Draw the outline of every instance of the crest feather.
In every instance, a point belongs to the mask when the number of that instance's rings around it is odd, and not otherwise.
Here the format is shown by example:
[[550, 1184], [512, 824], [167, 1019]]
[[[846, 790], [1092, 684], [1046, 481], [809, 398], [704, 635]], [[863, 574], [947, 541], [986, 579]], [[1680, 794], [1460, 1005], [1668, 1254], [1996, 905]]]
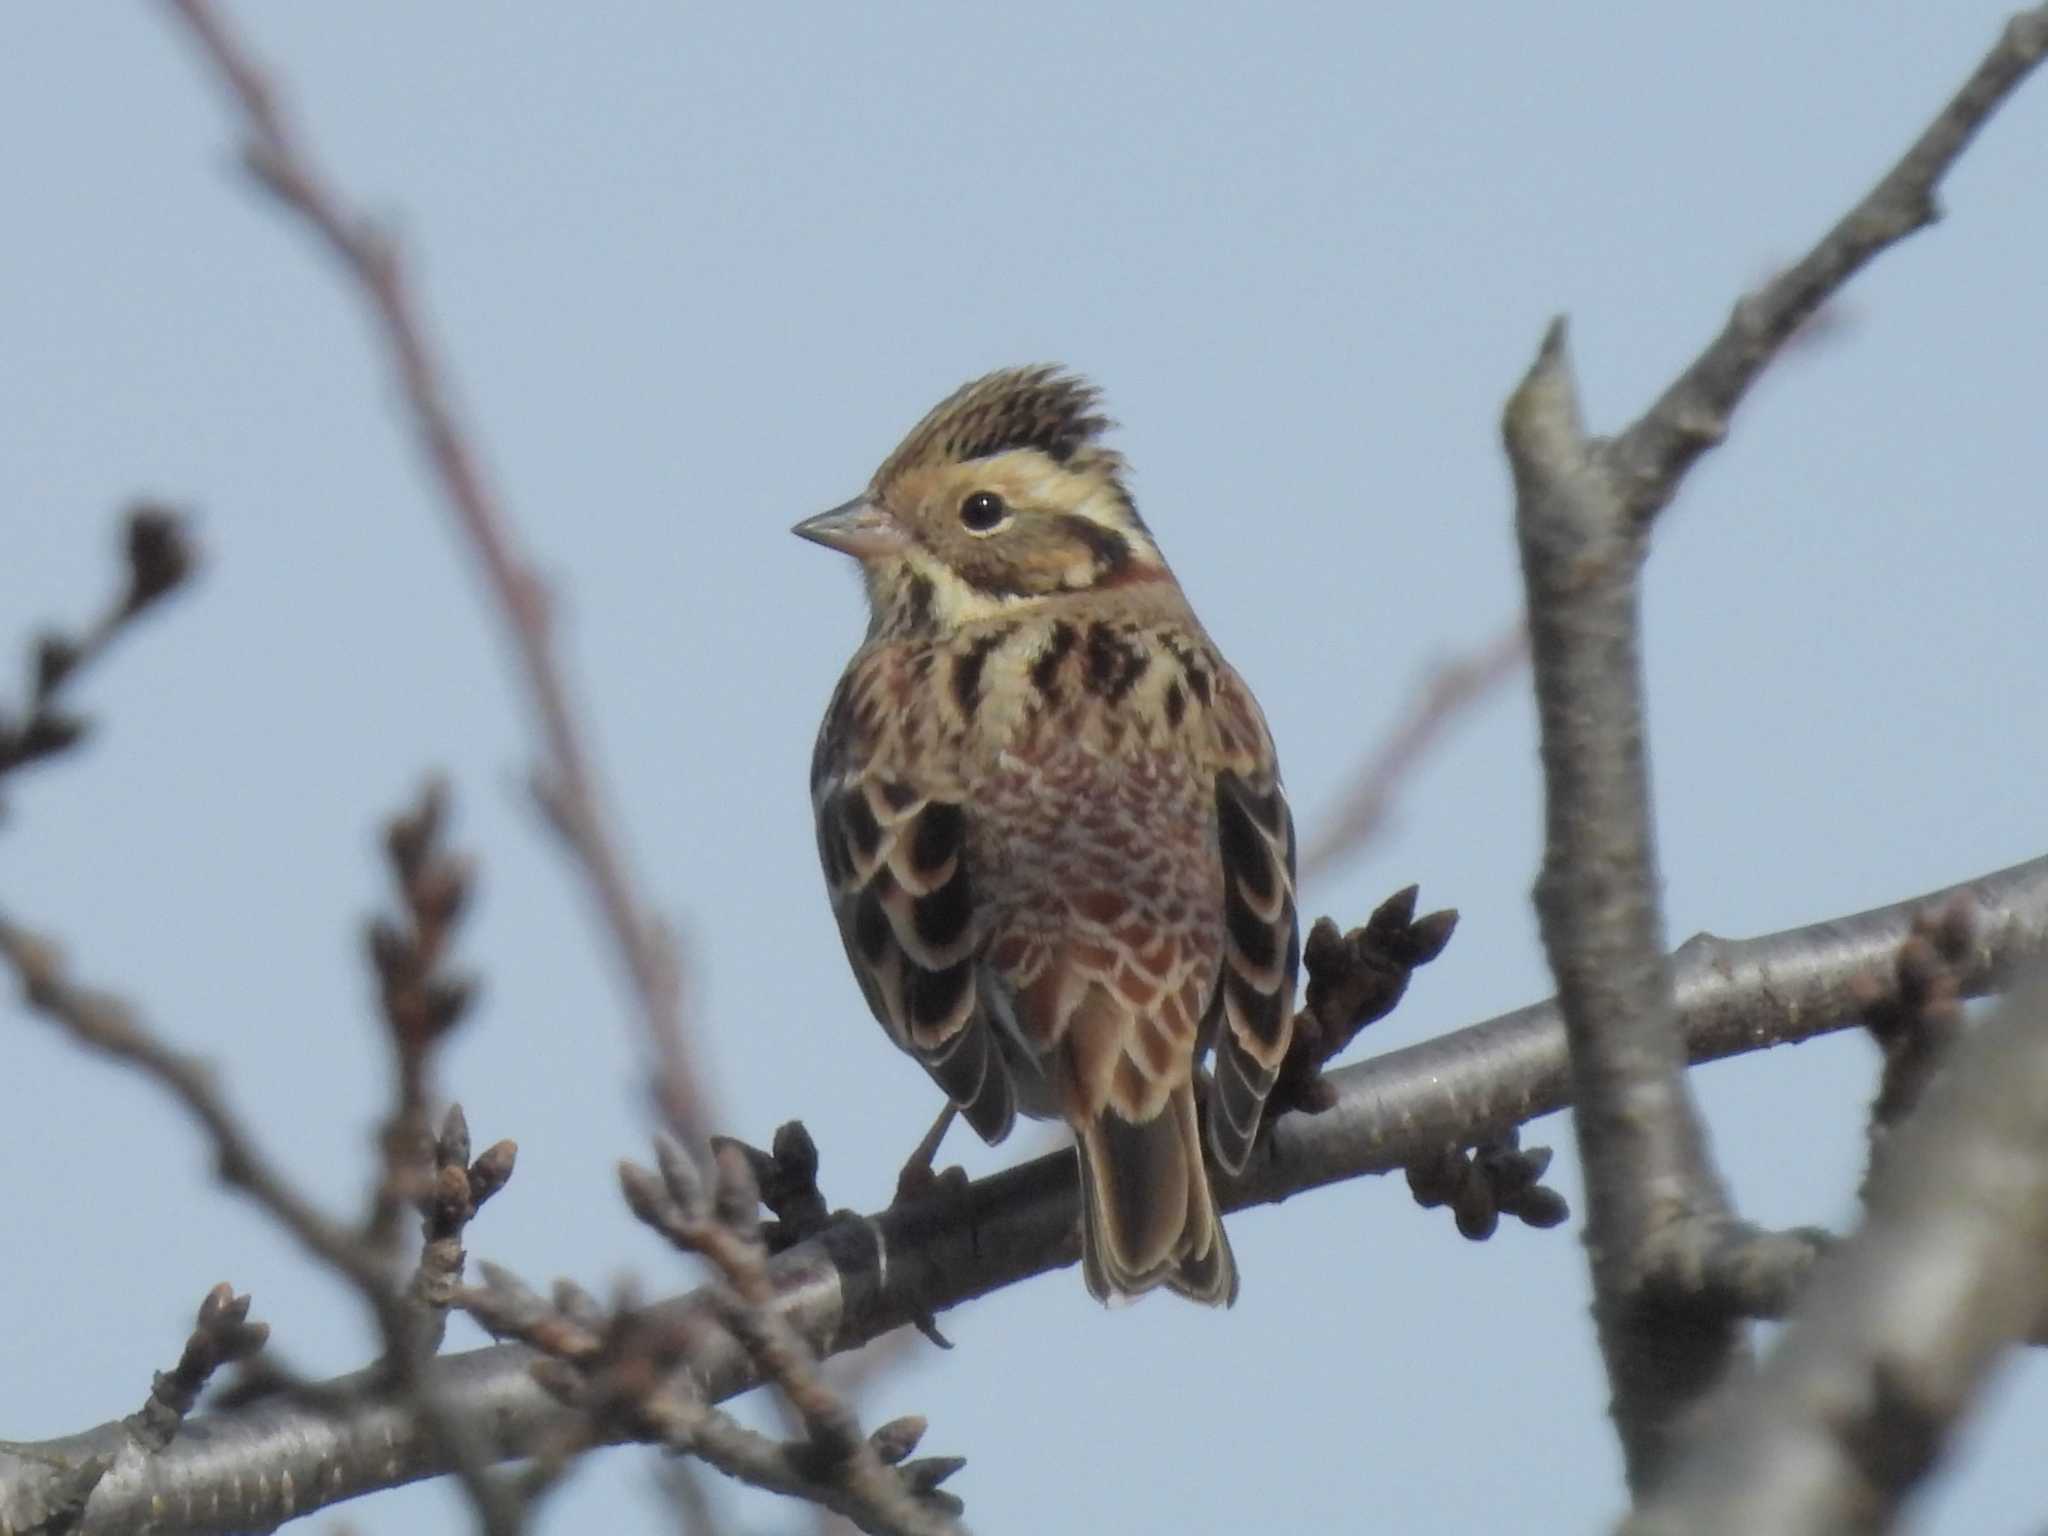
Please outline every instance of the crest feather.
[[[962, 463], [1020, 449], [1035, 449], [1062, 466], [1093, 447], [1114, 424], [1100, 409], [1100, 394], [1093, 385], [1056, 365], [1044, 364], [999, 370], [964, 385], [928, 412], [878, 471], [876, 481], [883, 484], [913, 466], [934, 463]], [[1092, 457], [1110, 458], [1106, 450], [1096, 450]]]

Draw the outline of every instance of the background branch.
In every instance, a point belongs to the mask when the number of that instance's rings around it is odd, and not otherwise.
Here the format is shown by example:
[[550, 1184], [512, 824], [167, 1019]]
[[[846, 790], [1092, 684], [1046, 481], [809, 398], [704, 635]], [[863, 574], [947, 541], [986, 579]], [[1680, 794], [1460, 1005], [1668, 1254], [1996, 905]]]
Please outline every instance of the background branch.
[[441, 493], [478, 561], [489, 593], [507, 626], [542, 742], [533, 782], [545, 815], [560, 834], [587, 884], [629, 980], [653, 1063], [654, 1095], [666, 1126], [699, 1156], [708, 1137], [705, 1090], [686, 1038], [680, 969], [674, 937], [643, 899], [607, 810], [579, 712], [556, 649], [552, 603], [464, 428], [443, 379], [445, 371], [421, 316], [395, 238], [343, 202], [291, 127], [276, 86], [211, 0], [168, 0], [243, 119], [245, 163], [262, 186], [309, 227], [359, 289], [394, 368]]
[[2048, 5], [2016, 14], [1966, 82], [1890, 171], [1802, 258], [1738, 303], [1723, 330], [1641, 418], [1612, 441], [1603, 456], [1634, 516], [1647, 521], [1671, 501], [1683, 476], [1700, 455], [1724, 440], [1734, 408], [1767, 365], [1856, 272], [1883, 251], [1939, 218], [1936, 189], [1980, 129], [2048, 52]]

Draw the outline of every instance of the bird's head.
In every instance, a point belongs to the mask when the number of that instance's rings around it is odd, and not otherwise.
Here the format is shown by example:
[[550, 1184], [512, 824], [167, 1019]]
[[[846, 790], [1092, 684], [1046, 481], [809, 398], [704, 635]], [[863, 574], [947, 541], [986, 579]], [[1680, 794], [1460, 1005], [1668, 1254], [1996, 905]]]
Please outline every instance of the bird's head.
[[851, 502], [797, 523], [794, 533], [860, 559], [879, 634], [936, 633], [1083, 592], [1171, 577], [1126, 488], [1122, 457], [1099, 442], [1109, 426], [1093, 387], [1056, 367], [1043, 365], [999, 371], [967, 384], [931, 410], [878, 469], [865, 492]]

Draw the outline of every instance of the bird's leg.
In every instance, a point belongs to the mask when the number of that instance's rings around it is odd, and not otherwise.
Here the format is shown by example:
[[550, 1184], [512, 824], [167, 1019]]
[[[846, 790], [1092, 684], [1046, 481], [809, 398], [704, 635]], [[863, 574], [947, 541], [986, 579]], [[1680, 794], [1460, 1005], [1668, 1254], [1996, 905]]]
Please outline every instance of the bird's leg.
[[938, 1151], [957, 1114], [957, 1107], [949, 1100], [930, 1128], [914, 1149], [899, 1173], [894, 1203], [903, 1204], [929, 1196], [941, 1187], [965, 1182], [964, 1170], [956, 1166], [939, 1173], [933, 1166]]

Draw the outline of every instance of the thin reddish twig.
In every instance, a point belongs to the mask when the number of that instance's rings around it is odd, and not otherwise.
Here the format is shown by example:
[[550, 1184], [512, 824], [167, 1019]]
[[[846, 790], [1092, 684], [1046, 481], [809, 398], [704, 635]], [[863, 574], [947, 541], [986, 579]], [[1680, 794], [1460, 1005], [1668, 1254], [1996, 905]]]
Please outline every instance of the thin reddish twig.
[[1413, 692], [1406, 715], [1363, 762], [1343, 804], [1309, 844], [1301, 859], [1301, 879], [1322, 873], [1369, 842], [1383, 826], [1394, 791], [1449, 725], [1518, 672], [1527, 659], [1529, 641], [1519, 618], [1499, 634], [1462, 655], [1445, 660], [1427, 671]]
[[307, 223], [359, 287], [399, 377], [404, 397], [446, 501], [482, 568], [487, 589], [507, 625], [543, 743], [534, 786], [548, 819], [564, 839], [587, 882], [629, 979], [654, 1059], [655, 1094], [669, 1129], [695, 1151], [706, 1142], [706, 1098], [685, 1040], [681, 973], [672, 934], [643, 901], [601, 796], [575, 703], [555, 649], [551, 600], [455, 412], [394, 240], [371, 221], [348, 207], [327, 181], [286, 119], [276, 88], [211, 0], [170, 0], [244, 118], [244, 161], [266, 189]]

